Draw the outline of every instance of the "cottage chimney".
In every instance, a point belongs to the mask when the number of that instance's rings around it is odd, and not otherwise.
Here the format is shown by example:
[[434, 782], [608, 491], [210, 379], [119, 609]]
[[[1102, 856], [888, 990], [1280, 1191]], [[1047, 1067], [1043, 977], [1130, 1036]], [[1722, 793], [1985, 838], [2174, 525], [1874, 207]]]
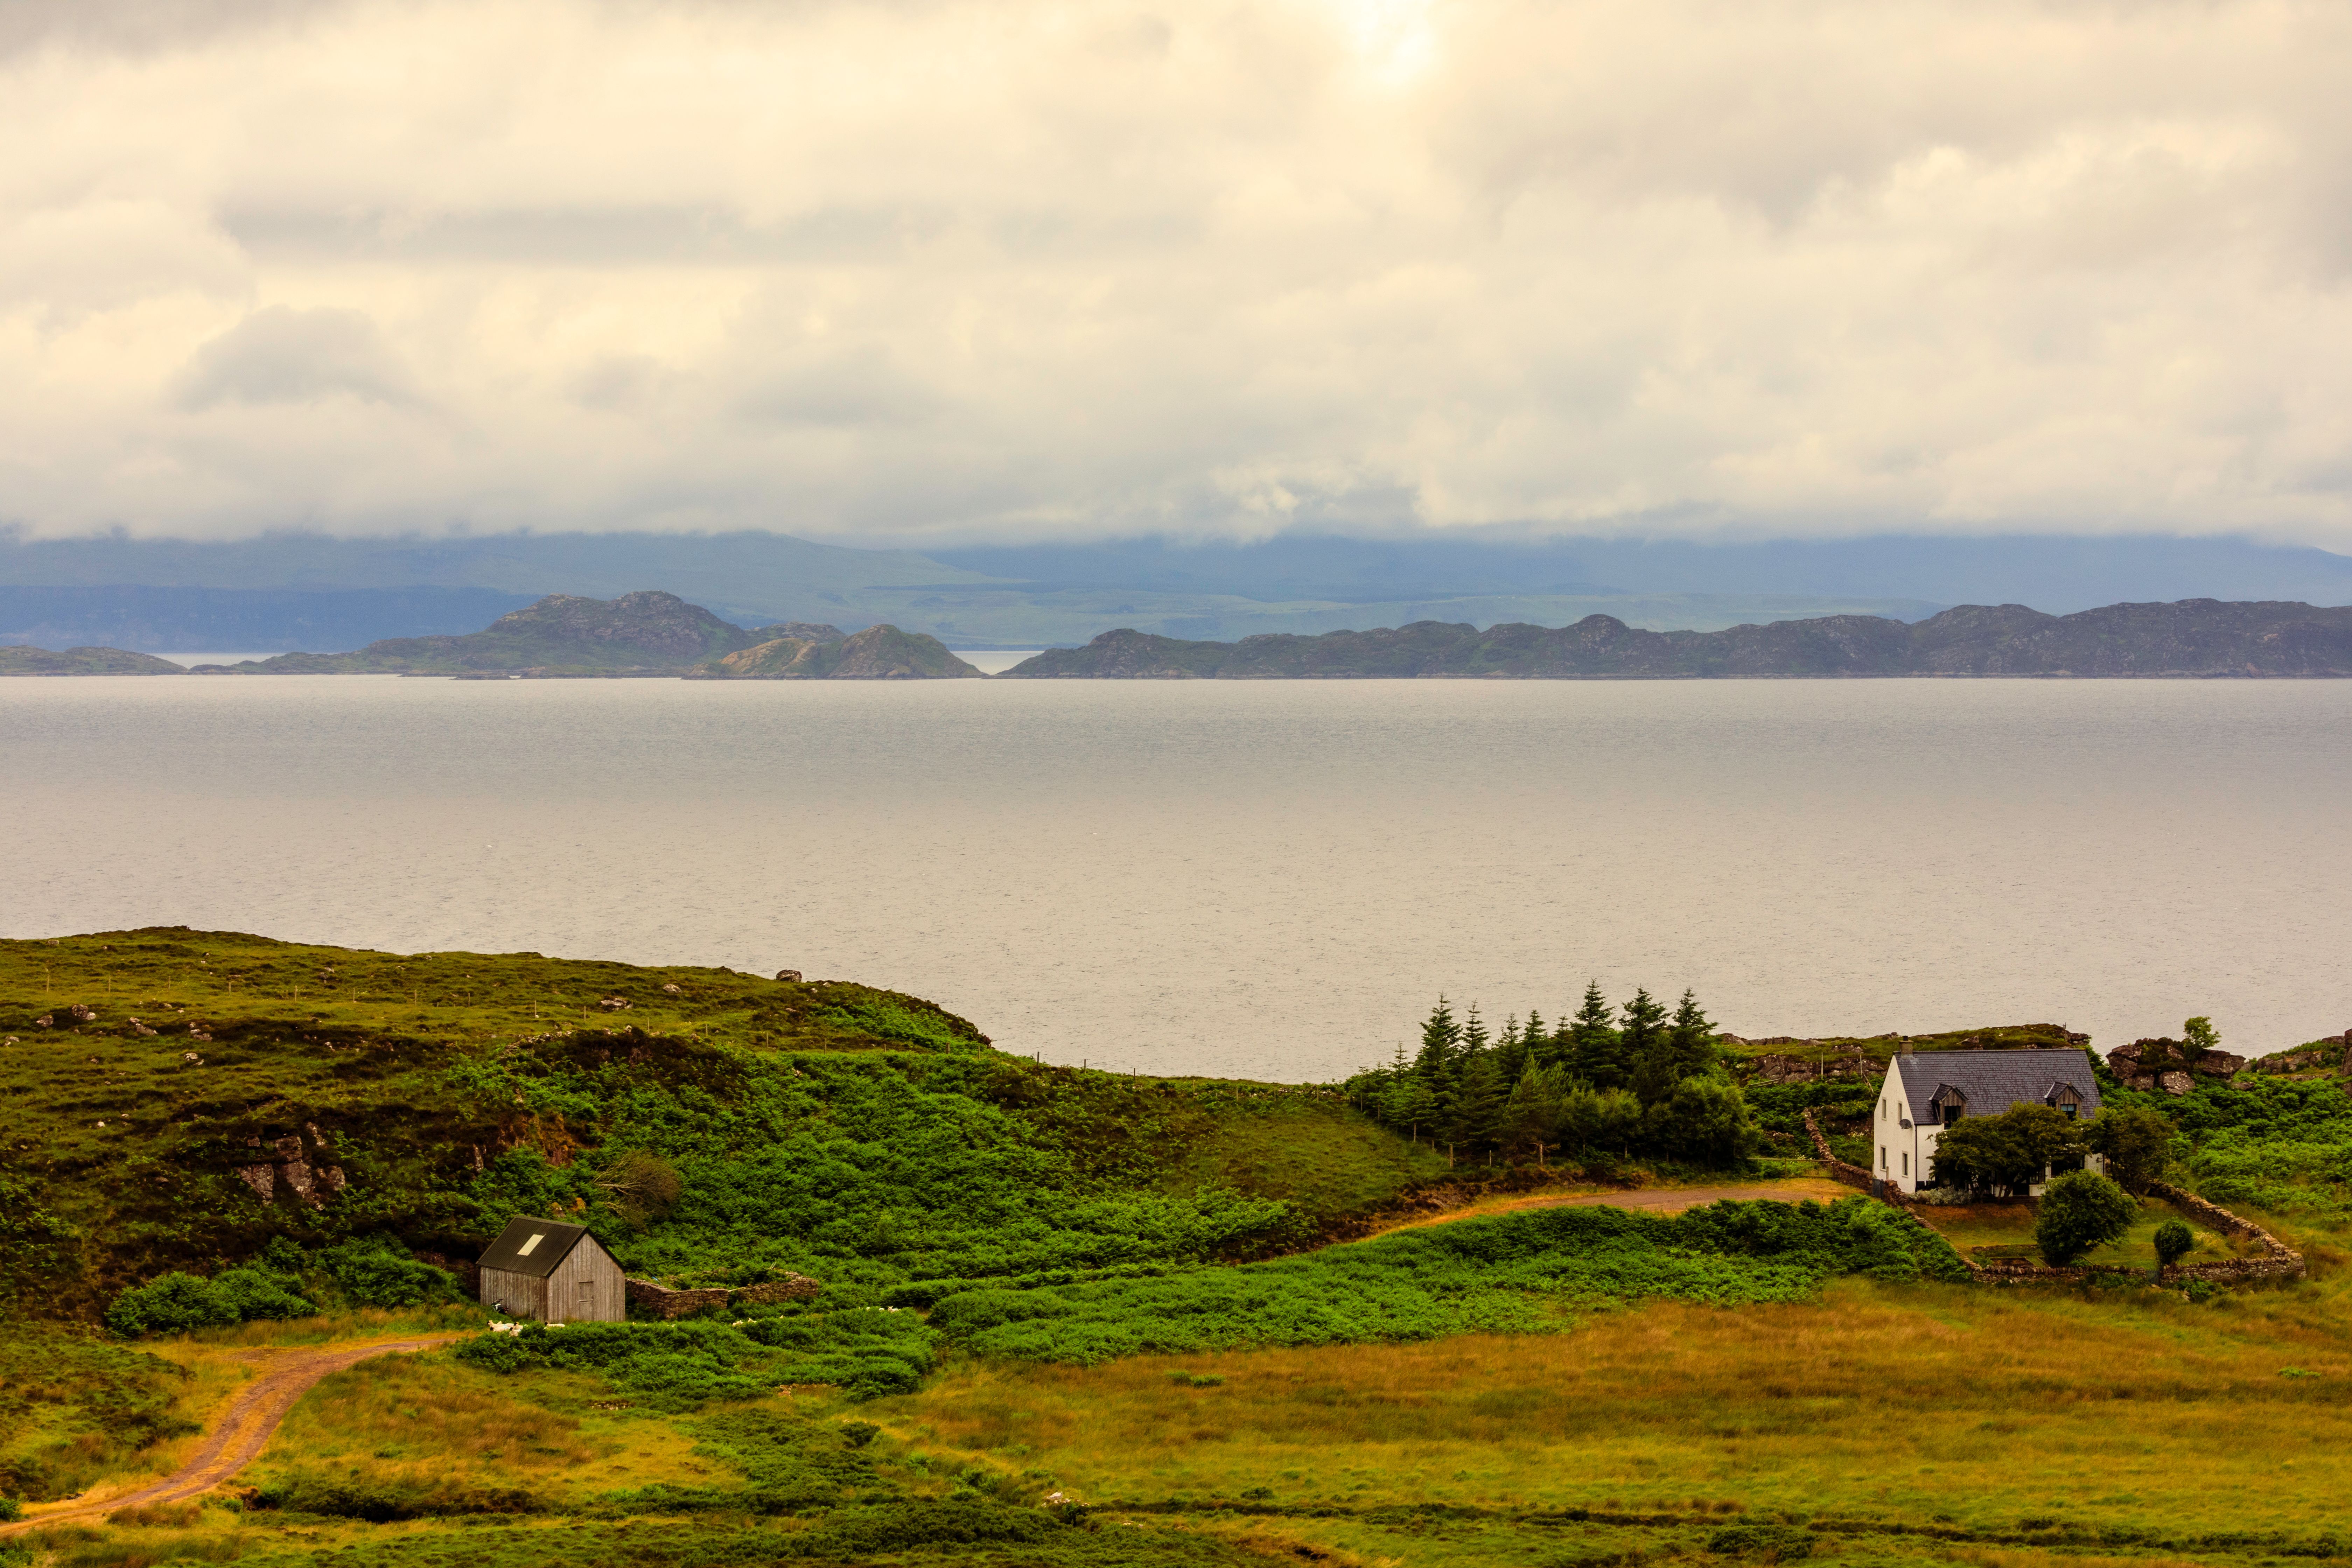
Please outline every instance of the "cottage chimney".
[[1906, 1057], [1914, 1055], [1916, 1048], [1912, 1043], [1906, 1041], [1900, 1047], [1900, 1054]]

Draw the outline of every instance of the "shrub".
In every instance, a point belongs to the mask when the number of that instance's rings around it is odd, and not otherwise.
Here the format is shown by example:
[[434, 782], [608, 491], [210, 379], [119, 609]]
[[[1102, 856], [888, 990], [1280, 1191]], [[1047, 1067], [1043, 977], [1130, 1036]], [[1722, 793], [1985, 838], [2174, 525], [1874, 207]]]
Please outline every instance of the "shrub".
[[2054, 1267], [2065, 1265], [2093, 1248], [2122, 1237], [2138, 1210], [2136, 1202], [2116, 1182], [2098, 1174], [2079, 1171], [2056, 1178], [2045, 1188], [2037, 1215], [2034, 1236], [2044, 1260]]
[[1938, 1184], [1957, 1184], [1978, 1190], [2022, 1191], [2047, 1168], [2078, 1161], [2085, 1149], [2083, 1127], [2053, 1108], [2038, 1104], [2020, 1104], [1996, 1116], [1967, 1119], [1942, 1132], [1934, 1155], [1934, 1176]]
[[2130, 1190], [2140, 1191], [2162, 1176], [2173, 1129], [2163, 1117], [2151, 1110], [2136, 1108], [2108, 1108], [2088, 1124], [2089, 1147], [2105, 1157], [2107, 1173]]
[[199, 1327], [232, 1324], [241, 1321], [237, 1306], [227, 1293], [202, 1278], [175, 1270], [119, 1294], [105, 1314], [109, 1327], [127, 1338], [181, 1331]]
[[0, 1496], [0, 1522], [14, 1522], [22, 1519], [23, 1508], [20, 1500], [12, 1497]]
[[2153, 1240], [2159, 1268], [2168, 1268], [2191, 1250], [2195, 1244], [2193, 1234], [2188, 1226], [2177, 1218], [2162, 1224], [2155, 1233]]
[[389, 1237], [375, 1237], [341, 1243], [320, 1253], [319, 1263], [352, 1302], [367, 1307], [397, 1308], [459, 1299], [454, 1278], [445, 1270], [415, 1261], [400, 1243]]
[[254, 1268], [229, 1269], [215, 1277], [211, 1284], [233, 1304], [240, 1318], [246, 1321], [293, 1319], [316, 1315], [318, 1307], [299, 1293], [299, 1282], [278, 1274]]

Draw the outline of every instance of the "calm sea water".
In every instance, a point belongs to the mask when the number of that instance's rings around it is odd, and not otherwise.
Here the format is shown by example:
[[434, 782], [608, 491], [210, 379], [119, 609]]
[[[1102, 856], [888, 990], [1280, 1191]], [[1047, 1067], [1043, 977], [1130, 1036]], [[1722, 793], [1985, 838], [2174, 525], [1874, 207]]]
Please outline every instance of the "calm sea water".
[[2263, 1051], [2352, 1026], [2352, 682], [1512, 682], [719, 684], [659, 681], [465, 682], [350, 678], [0, 680], [1, 931], [20, 936], [168, 922], [398, 950], [509, 950], [849, 977], [922, 994], [973, 1018], [1005, 1048], [1144, 1070], [1322, 1079], [1388, 1054], [1442, 990], [1499, 1020], [1533, 1004], [1553, 1017], [1596, 975], [1612, 996], [1693, 986], [1724, 1026], [1752, 1036], [2061, 1021], [2110, 1046], [2210, 1013], [2233, 1047]]

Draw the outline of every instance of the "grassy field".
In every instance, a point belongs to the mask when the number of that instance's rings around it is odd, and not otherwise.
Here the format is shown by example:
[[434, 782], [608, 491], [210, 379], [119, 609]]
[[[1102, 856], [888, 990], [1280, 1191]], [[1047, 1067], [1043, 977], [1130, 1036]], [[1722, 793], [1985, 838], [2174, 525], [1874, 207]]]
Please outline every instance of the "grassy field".
[[[1924, 1205], [1914, 1211], [1963, 1254], [1981, 1263], [2001, 1258], [2040, 1258], [2033, 1237], [2034, 1211], [2029, 1203], [2001, 1203], [1938, 1207]], [[2156, 1262], [2153, 1234], [2163, 1223], [2177, 1219], [2189, 1226], [2196, 1243], [2183, 1262], [2210, 1262], [2261, 1253], [2253, 1242], [2218, 1232], [2158, 1198], [2142, 1199], [2138, 1214], [2125, 1235], [2084, 1255], [2082, 1261], [2092, 1265], [2154, 1269]]]
[[[1318, 1089], [1074, 1072], [991, 1052], [977, 1029], [913, 998], [856, 986], [509, 956], [373, 954], [209, 933], [149, 931], [0, 946], [1, 1086], [13, 1110], [0, 1189], [0, 1499], [119, 1495], [174, 1468], [273, 1351], [480, 1323], [464, 1302], [362, 1310], [332, 1260], [351, 1237], [462, 1253], [517, 1211], [583, 1218], [633, 1271], [737, 1285], [790, 1267], [824, 1282], [818, 1300], [666, 1327], [547, 1331], [362, 1364], [322, 1380], [229, 1491], [0, 1541], [0, 1568], [139, 1568], [174, 1563], [538, 1568], [542, 1564], [976, 1563], [1033, 1568], [1324, 1562], [1348, 1568], [1601, 1568], [1792, 1561], [2049, 1568], [2176, 1563], [2252, 1567], [2352, 1555], [2352, 1278], [2339, 1230], [2352, 1221], [2352, 1102], [2332, 1080], [2208, 1085], [2158, 1108], [2177, 1126], [2172, 1173], [2270, 1226], [2313, 1261], [2312, 1279], [2190, 1300], [2140, 1284], [1993, 1288], [1954, 1281], [1946, 1249], [2029, 1247], [2031, 1211], [1993, 1205], [1921, 1211], [1932, 1233], [1815, 1179], [1779, 1184], [1812, 1205], [1633, 1213], [1573, 1205], [1576, 1173], [1520, 1173], [1483, 1192]], [[92, 1322], [110, 1292], [167, 1267], [208, 1271], [264, 1254], [324, 1310], [120, 1343]], [[313, 1207], [282, 1189], [265, 1204], [234, 1173], [285, 1140], [348, 1179]], [[675, 1168], [677, 1196], [632, 1207], [607, 1179], [638, 1155]], [[1853, 1096], [1836, 1083], [1785, 1086], [1758, 1099], [1770, 1126]], [[2160, 1205], [2092, 1260], [2147, 1268]]]

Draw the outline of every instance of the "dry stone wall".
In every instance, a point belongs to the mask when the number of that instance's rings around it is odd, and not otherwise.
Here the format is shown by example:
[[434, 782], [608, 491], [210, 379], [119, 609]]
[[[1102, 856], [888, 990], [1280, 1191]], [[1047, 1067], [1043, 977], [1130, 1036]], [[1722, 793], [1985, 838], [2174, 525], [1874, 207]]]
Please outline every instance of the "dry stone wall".
[[653, 1281], [632, 1278], [625, 1279], [626, 1300], [651, 1316], [667, 1321], [707, 1309], [769, 1304], [813, 1298], [823, 1289], [821, 1282], [794, 1273], [783, 1279], [740, 1288], [669, 1289]]

